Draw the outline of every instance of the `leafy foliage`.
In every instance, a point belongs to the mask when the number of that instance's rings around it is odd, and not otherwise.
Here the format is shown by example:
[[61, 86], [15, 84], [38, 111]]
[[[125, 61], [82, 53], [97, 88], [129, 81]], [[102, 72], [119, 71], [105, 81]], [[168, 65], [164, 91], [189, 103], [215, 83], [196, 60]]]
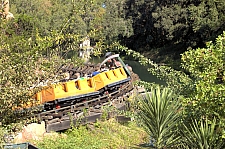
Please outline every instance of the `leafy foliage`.
[[193, 81], [189, 76], [189, 75], [181, 71], [178, 71], [168, 66], [163, 66], [159, 65], [148, 58], [147, 58], [138, 52], [135, 51], [123, 46], [117, 42], [115, 42], [109, 46], [111, 50], [120, 51], [133, 58], [136, 60], [138, 60], [141, 65], [144, 65], [148, 67], [148, 71], [159, 78], [165, 81], [167, 86], [172, 89], [176, 93], [174, 94], [185, 96], [183, 97], [188, 97], [192, 95], [193, 92], [194, 94], [195, 87]]
[[152, 88], [150, 93], [146, 93], [145, 97], [140, 98], [138, 101], [138, 111], [139, 109], [138, 116], [140, 117], [140, 121], [146, 131], [150, 136], [152, 145], [159, 149], [171, 146], [176, 144], [179, 139], [178, 132], [178, 126], [179, 122], [181, 119], [179, 111], [181, 107], [179, 100], [175, 99], [173, 93], [170, 89], [164, 87], [161, 91], [159, 87], [156, 88]]
[[41, 33], [47, 35], [45, 34], [51, 33], [52, 30], [59, 30], [61, 29], [61, 25], [66, 21], [69, 16], [73, 6], [71, 1], [69, 0], [63, 0], [65, 1], [59, 0], [53, 0], [55, 1], [49, 0], [39, 0], [35, 1], [29, 0], [18, 0], [20, 1], [11, 0], [10, 3], [11, 10], [15, 17], [16, 18], [20, 15], [26, 15], [31, 17], [36, 20], [37, 27], [43, 32]]
[[[191, 118], [201, 119], [204, 118], [208, 118], [209, 121], [212, 121], [215, 116], [218, 119], [217, 124], [221, 124], [222, 129], [219, 129], [217, 133], [219, 134], [224, 133], [224, 97], [224, 38], [224, 34], [223, 34], [217, 38], [216, 43], [208, 42], [207, 48], [200, 48], [193, 50], [188, 51], [182, 55], [182, 65], [186, 70], [186, 74], [182, 72], [173, 69], [167, 66], [160, 66], [154, 63], [150, 60], [146, 58], [139, 53], [122, 46], [114, 42], [114, 48], [119, 49], [129, 55], [134, 57], [139, 60], [141, 64], [147, 65], [152, 68], [148, 69], [154, 74], [155, 74], [166, 81], [167, 85], [179, 96], [182, 97], [182, 102], [184, 110], [183, 117], [185, 123], [191, 123]], [[148, 87], [153, 85], [147, 83], [141, 84]]]
[[[134, 35], [126, 38], [124, 36], [123, 40], [126, 46], [136, 51], [141, 52], [149, 52], [156, 61], [158, 57], [168, 55], [172, 59], [180, 60], [180, 54], [190, 48], [204, 47], [206, 42], [210, 40], [214, 40], [225, 28], [224, 22], [225, 16], [224, 10], [225, 4], [223, 0], [188, 0], [172, 1], [168, 0], [160, 1], [129, 0], [128, 0], [127, 1], [127, 7], [125, 8], [126, 18], [132, 18], [133, 25]], [[160, 49], [157, 54], [156, 49]], [[162, 59], [161, 61], [167, 61]]]
[[108, 44], [111, 44], [112, 42], [120, 40], [124, 37], [129, 37], [134, 34], [133, 33], [132, 22], [131, 18], [127, 18], [125, 15], [126, 1], [127, 0], [116, 0], [112, 1], [110, 0], [106, 0], [105, 2], [104, 0], [105, 13], [104, 18], [102, 21], [102, 28], [103, 26], [102, 34], [103, 32], [102, 36], [105, 36], [107, 45]]
[[115, 49], [119, 49], [129, 55], [138, 59], [141, 64], [146, 65], [150, 67], [149, 71], [153, 74], [166, 81], [168, 87], [172, 88], [177, 95], [183, 96], [183, 104], [185, 105], [187, 112], [187, 117], [197, 116], [199, 119], [201, 116], [211, 118], [217, 116], [220, 120], [224, 120], [224, 109], [223, 105], [224, 97], [224, 40], [224, 34], [217, 38], [216, 43], [208, 42], [207, 48], [199, 48], [196, 50], [192, 50], [188, 51], [182, 55], [182, 60], [183, 62], [182, 67], [186, 69], [188, 73], [184, 73], [180, 71], [177, 71], [167, 66], [160, 66], [156, 64], [139, 53], [122, 46], [116, 43], [113, 45]]
[[125, 5], [125, 1], [116, 1], [94, 0], [91, 1], [87, 0], [73, 1], [67, 0], [61, 1], [63, 0], [40, 0], [33, 2], [30, 0], [27, 1], [21, 0], [16, 1], [12, 0], [11, 5], [11, 11], [15, 14], [15, 18], [21, 15], [25, 15], [31, 17], [35, 20], [36, 25], [39, 29], [41, 35], [46, 35], [50, 34], [52, 30], [60, 30], [65, 33], [80, 35], [83, 37], [90, 36], [94, 42], [102, 41], [107, 42], [111, 42], [116, 40], [121, 36], [129, 36], [133, 33], [132, 28], [131, 20], [125, 18], [124, 9]]
[[[41, 35], [47, 35], [53, 30], [61, 30], [70, 33], [82, 35], [84, 37], [88, 36], [92, 38], [94, 42], [104, 42], [108, 44], [118, 40], [125, 45], [134, 50], [144, 52], [157, 53], [153, 56], [156, 60], [158, 56], [167, 55], [171, 59], [176, 58], [176, 59], [180, 58], [180, 53], [184, 52], [188, 48], [203, 47], [208, 40], [214, 40], [217, 35], [221, 34], [225, 27], [224, 23], [225, 17], [224, 11], [225, 4], [223, 0], [219, 0], [215, 1], [211, 0], [195, 0], [168, 1], [170, 0], [158, 1], [128, 0], [119, 1], [117, 0], [112, 1], [102, 0], [94, 0], [90, 1], [86, 0], [73, 1], [67, 0], [38, 0], [34, 2], [30, 0], [25, 1], [23, 0], [11, 0], [10, 9], [16, 18], [21, 15], [26, 15], [27, 17], [31, 17], [35, 20], [35, 24], [39, 29]], [[166, 59], [162, 59], [162, 61], [167, 61]], [[104, 45], [104, 49], [108, 46]]]
[[[61, 77], [56, 75], [57, 70], [65, 61], [63, 58], [62, 52], [66, 52], [70, 49], [63, 45], [64, 41], [68, 41], [70, 39], [77, 40], [76, 36], [61, 34], [54, 32], [51, 35], [43, 37], [39, 35], [37, 31], [32, 31], [35, 29], [31, 28], [29, 31], [21, 30], [21, 32], [17, 33], [16, 30], [21, 28], [21, 24], [17, 24], [14, 20], [8, 22], [2, 19], [1, 20], [1, 28], [2, 33], [0, 36], [1, 41], [0, 50], [0, 69], [1, 67], [0, 76], [1, 88], [0, 98], [1, 96], [0, 105], [0, 115], [1, 121], [3, 125], [13, 122], [15, 122], [21, 117], [17, 115], [22, 113], [14, 113], [16, 108], [23, 107], [30, 103], [36, 105], [36, 101], [33, 100], [34, 94], [40, 90], [39, 83], [49, 83], [53, 82], [57, 80]], [[31, 112], [24, 109], [22, 114], [27, 114]], [[31, 34], [26, 34], [30, 31], [34, 32]]]
[[224, 103], [225, 95], [224, 97], [225, 89], [225, 55], [224, 51], [225, 39], [225, 32], [220, 36], [219, 35], [215, 43], [210, 42], [209, 41], [206, 48], [199, 48], [195, 50], [190, 50], [186, 52], [182, 55], [182, 67], [186, 69], [191, 75], [194, 81], [194, 84], [196, 89], [194, 94], [185, 100], [189, 109], [188, 111], [190, 115], [193, 114], [199, 116], [207, 117], [211, 119], [215, 116], [221, 120], [224, 120], [225, 116], [224, 109]]

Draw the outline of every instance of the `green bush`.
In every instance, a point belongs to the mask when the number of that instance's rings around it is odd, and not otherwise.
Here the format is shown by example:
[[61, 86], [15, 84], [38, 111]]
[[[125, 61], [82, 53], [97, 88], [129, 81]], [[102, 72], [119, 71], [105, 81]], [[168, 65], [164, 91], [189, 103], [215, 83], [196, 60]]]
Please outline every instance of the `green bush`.
[[[224, 49], [225, 43], [225, 32], [216, 39], [215, 43], [211, 42], [206, 42], [206, 48], [199, 48], [187, 51], [182, 56], [182, 67], [188, 71], [192, 79], [195, 90], [189, 96], [183, 100], [183, 105], [184, 103], [187, 118], [196, 118], [194, 119], [208, 118], [208, 120], [213, 120], [214, 116], [215, 117], [220, 120], [216, 122], [224, 123], [225, 112], [224, 110], [225, 106], [224, 102], [225, 96], [225, 55]], [[225, 126], [223, 123], [223, 127], [225, 128]]]

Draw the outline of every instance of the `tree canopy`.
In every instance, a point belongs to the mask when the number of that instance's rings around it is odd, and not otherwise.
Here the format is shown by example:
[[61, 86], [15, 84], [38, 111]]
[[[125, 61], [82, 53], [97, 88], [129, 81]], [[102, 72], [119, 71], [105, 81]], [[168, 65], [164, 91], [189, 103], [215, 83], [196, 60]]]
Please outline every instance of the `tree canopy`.
[[179, 54], [183, 52], [188, 48], [204, 47], [206, 42], [210, 40], [214, 40], [225, 28], [224, 20], [225, 12], [224, 13], [225, 2], [222, 0], [214, 1], [216, 0], [199, 0], [195, 1], [191, 0], [175, 0], [171, 1], [167, 0], [161, 1], [128, 0], [127, 2], [126, 18], [132, 18], [133, 24], [134, 35], [124, 39], [124, 41], [128, 47], [137, 51], [141, 52], [154, 50], [154, 48], [160, 48], [166, 46], [166, 51], [172, 51], [172, 53], [178, 52]]

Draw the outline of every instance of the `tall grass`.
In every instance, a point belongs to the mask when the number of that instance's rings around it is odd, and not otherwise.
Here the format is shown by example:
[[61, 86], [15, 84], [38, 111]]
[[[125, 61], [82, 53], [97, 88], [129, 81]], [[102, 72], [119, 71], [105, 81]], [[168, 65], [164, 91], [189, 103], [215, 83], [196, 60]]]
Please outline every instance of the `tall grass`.
[[119, 148], [129, 149], [133, 147], [135, 147], [139, 144], [144, 142], [147, 141], [147, 134], [139, 127], [137, 127], [136, 123], [132, 122], [127, 123], [122, 125], [115, 120], [116, 119], [110, 119], [112, 120], [101, 122], [103, 121], [100, 121], [96, 123], [91, 125], [81, 126], [76, 128], [76, 127], [65, 132], [64, 135], [57, 135], [57, 137], [46, 137], [41, 141], [33, 142], [37, 145], [36, 146], [42, 149], [97, 149], [121, 149]]

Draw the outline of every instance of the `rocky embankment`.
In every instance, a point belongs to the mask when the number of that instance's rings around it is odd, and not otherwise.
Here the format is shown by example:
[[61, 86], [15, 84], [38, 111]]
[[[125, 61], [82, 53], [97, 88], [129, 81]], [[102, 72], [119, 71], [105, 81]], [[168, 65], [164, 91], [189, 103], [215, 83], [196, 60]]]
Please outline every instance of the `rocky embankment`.
[[57, 137], [61, 135], [62, 137], [66, 137], [66, 135], [65, 134], [61, 134], [54, 132], [47, 133], [45, 127], [45, 123], [43, 122], [40, 124], [34, 123], [28, 124], [28, 125], [23, 127], [22, 130], [23, 131], [18, 132], [17, 135], [16, 134], [13, 140], [13, 143], [19, 143], [28, 142], [32, 141], [32, 142], [36, 141], [40, 141], [45, 137]]

